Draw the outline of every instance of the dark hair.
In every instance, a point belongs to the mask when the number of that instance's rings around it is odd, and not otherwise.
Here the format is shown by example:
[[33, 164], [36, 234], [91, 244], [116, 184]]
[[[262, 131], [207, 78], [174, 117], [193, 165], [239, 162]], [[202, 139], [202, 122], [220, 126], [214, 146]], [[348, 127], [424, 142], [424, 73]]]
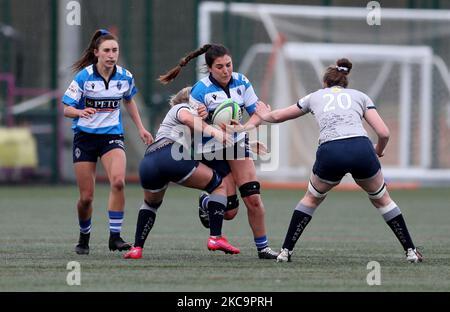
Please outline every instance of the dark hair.
[[165, 74], [161, 75], [158, 80], [162, 83], [166, 84], [174, 80], [178, 75], [182, 67], [187, 66], [188, 62], [200, 55], [205, 54], [205, 61], [208, 67], [212, 67], [212, 65], [217, 58], [226, 55], [232, 56], [231, 55], [228, 49], [222, 45], [218, 44], [205, 44], [200, 48], [189, 53], [183, 58], [180, 60], [179, 64], [170, 70]]
[[350, 72], [352, 68], [352, 64], [347, 58], [344, 58], [337, 60], [336, 65], [332, 65], [328, 67], [324, 75], [323, 80], [327, 87], [340, 86], [346, 88], [348, 85], [348, 80], [347, 76]]
[[81, 58], [72, 65], [72, 69], [75, 73], [81, 70], [85, 67], [89, 65], [97, 63], [97, 58], [94, 53], [94, 50], [98, 48], [104, 41], [109, 40], [115, 40], [117, 43], [118, 41], [117, 37], [112, 34], [108, 31], [104, 29], [97, 29], [94, 33], [91, 39], [88, 47], [83, 53]]

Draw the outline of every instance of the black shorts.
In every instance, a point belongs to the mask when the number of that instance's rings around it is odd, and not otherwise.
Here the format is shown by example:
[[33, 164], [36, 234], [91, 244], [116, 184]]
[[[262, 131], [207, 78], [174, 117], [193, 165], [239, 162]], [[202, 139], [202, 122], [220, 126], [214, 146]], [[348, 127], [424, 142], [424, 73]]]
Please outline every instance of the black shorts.
[[173, 159], [172, 148], [180, 148], [176, 143], [171, 143], [163, 146], [151, 152], [147, 152], [140, 164], [139, 171], [141, 186], [146, 190], [153, 192], [158, 192], [167, 188], [169, 182], [182, 183], [190, 177], [199, 165], [199, 160], [181, 159]]
[[[207, 153], [202, 155], [201, 162], [213, 169], [220, 175], [225, 178], [230, 172], [231, 174], [231, 169], [228, 163], [228, 160], [238, 159], [242, 159], [250, 157], [249, 139], [246, 134], [245, 138], [237, 142], [232, 146], [222, 150], [214, 152], [216, 154], [209, 154]], [[213, 158], [214, 155], [217, 158]]]
[[351, 173], [354, 180], [363, 180], [373, 177], [381, 168], [380, 163], [376, 154], [372, 142], [366, 137], [352, 137], [354, 138], [341, 139], [327, 142], [320, 145], [316, 153], [316, 160], [313, 167], [313, 173], [326, 182], [337, 185], [346, 173]]
[[73, 162], [97, 162], [97, 158], [102, 157], [106, 153], [113, 149], [119, 148], [124, 150], [124, 135], [98, 134], [94, 134], [83, 132], [79, 132], [74, 135], [73, 146]]

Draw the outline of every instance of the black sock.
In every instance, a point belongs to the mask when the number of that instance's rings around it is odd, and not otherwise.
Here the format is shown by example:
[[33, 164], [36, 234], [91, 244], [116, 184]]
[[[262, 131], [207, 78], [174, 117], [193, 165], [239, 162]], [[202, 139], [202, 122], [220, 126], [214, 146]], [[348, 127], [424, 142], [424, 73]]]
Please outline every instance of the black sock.
[[208, 209], [210, 228], [210, 236], [222, 236], [222, 229], [224, 213], [227, 201], [227, 198], [224, 196], [214, 194], [210, 194], [208, 204]]
[[387, 223], [401, 244], [405, 251], [409, 248], [415, 248], [411, 238], [404, 219], [402, 215], [400, 210], [395, 202], [391, 201], [387, 206], [378, 208], [378, 210], [381, 214], [386, 223]]
[[145, 201], [139, 212], [136, 229], [134, 246], [143, 248], [148, 235], [152, 228], [154, 224], [156, 217], [156, 212], [162, 202], [157, 204], [152, 204], [151, 206]]
[[392, 230], [404, 249], [405, 251], [409, 248], [415, 248], [403, 217], [402, 214], [397, 215], [397, 216], [386, 222]]
[[287, 234], [286, 234], [284, 242], [282, 248], [286, 248], [289, 250], [293, 250], [297, 241], [301, 235], [303, 231], [312, 218], [312, 215], [315, 209], [307, 207], [302, 204], [299, 204], [294, 211], [291, 219]]

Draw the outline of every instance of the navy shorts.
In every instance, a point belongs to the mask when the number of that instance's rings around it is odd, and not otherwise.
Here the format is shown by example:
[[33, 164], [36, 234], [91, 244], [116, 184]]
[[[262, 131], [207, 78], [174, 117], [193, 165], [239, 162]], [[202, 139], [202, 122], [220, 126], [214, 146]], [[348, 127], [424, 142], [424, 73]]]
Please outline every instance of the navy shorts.
[[[203, 154], [201, 162], [213, 169], [220, 175], [225, 178], [230, 172], [231, 174], [231, 169], [228, 163], [228, 160], [237, 159], [241, 159], [250, 157], [249, 139], [246, 134], [245, 138], [235, 143], [232, 147], [228, 147], [227, 149], [223, 149], [221, 155], [222, 159], [209, 159], [212, 157], [206, 157]], [[215, 154], [219, 153], [219, 151], [216, 151]]]
[[94, 134], [83, 132], [79, 132], [74, 135], [73, 146], [73, 162], [97, 162], [98, 158], [103, 156], [106, 153], [113, 149], [119, 148], [124, 150], [124, 135], [108, 134]]
[[180, 147], [175, 143], [171, 143], [151, 152], [147, 152], [140, 164], [139, 171], [141, 186], [146, 190], [154, 192], [162, 191], [167, 188], [169, 182], [181, 183], [188, 179], [194, 172], [199, 165], [199, 161], [186, 159], [177, 160], [172, 157], [172, 153], [171, 151], [173, 147]]
[[201, 162], [212, 169], [213, 169], [222, 177], [226, 177], [230, 172], [231, 174], [231, 169], [227, 161], [225, 160], [220, 160], [214, 159], [212, 160], [202, 159]]
[[376, 154], [372, 142], [366, 137], [352, 137], [354, 138], [341, 139], [327, 142], [320, 145], [316, 153], [316, 160], [313, 167], [313, 173], [326, 182], [335, 183], [339, 183], [346, 173], [351, 173], [353, 178], [357, 180], [363, 180], [373, 177], [381, 168], [380, 163]]

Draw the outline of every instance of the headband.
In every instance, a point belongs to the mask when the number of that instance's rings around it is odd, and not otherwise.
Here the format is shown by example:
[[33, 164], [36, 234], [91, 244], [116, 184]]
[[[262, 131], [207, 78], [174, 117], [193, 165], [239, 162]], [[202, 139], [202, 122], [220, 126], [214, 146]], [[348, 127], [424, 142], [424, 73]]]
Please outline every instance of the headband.
[[340, 66], [336, 66], [336, 68], [339, 72], [344, 71], [344, 72], [348, 72], [350, 70], [346, 67]]
[[107, 30], [105, 29], [101, 29], [99, 30], [102, 37], [103, 36], [111, 33]]

